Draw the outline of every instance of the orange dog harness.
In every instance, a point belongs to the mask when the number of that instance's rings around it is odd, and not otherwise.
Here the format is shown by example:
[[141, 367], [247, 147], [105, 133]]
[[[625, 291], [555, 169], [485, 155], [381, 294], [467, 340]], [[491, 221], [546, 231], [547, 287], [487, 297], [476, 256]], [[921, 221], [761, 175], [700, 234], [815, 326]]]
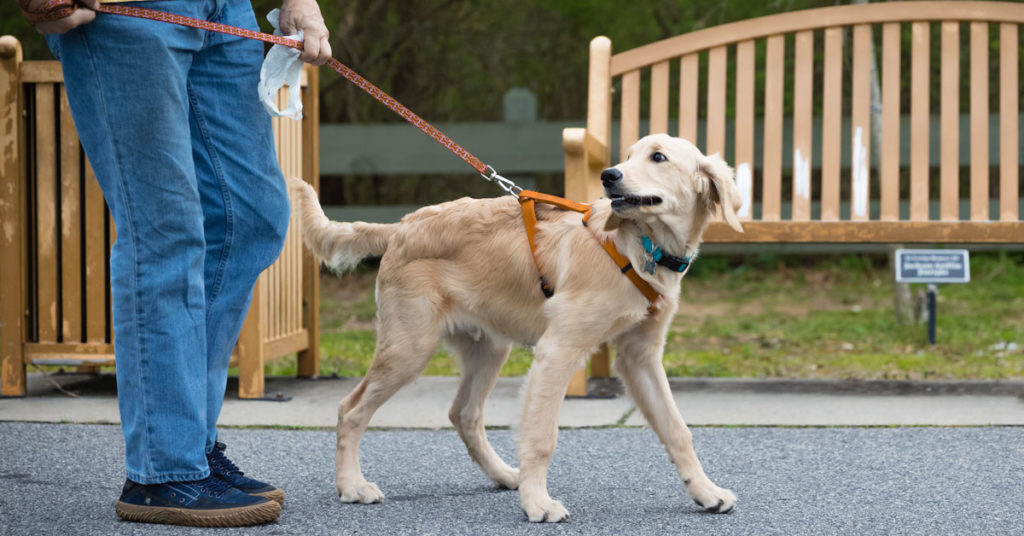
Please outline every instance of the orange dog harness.
[[[592, 207], [588, 204], [576, 202], [555, 196], [532, 191], [525, 190], [519, 193], [519, 200], [521, 207], [529, 244], [539, 274], [542, 291], [547, 299], [554, 294], [554, 289], [545, 279], [541, 271], [541, 262], [537, 252], [536, 231], [537, 220], [536, 207], [537, 202], [552, 205], [562, 209], [582, 213], [583, 217], [582, 224], [586, 226], [592, 214]], [[652, 313], [657, 309], [655, 304], [661, 295], [645, 280], [639, 275], [628, 258], [621, 254], [617, 249], [612, 239], [600, 240], [597, 236], [593, 235], [620, 270], [649, 301], [648, 313]]]

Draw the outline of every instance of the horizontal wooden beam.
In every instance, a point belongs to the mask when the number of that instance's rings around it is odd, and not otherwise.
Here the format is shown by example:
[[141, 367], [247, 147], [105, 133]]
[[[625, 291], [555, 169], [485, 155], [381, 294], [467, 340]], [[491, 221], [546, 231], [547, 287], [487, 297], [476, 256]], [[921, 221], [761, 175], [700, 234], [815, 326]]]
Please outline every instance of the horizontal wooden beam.
[[33, 357], [69, 355], [80, 356], [95, 356], [106, 355], [113, 356], [114, 352], [112, 344], [106, 343], [26, 343], [24, 347], [26, 358]]
[[744, 233], [738, 233], [723, 222], [712, 222], [704, 236], [704, 242], [741, 243], [762, 243], [779, 242], [802, 243], [956, 243], [960, 244], [981, 243], [1024, 243], [1024, 222], [979, 222], [907, 221], [821, 222], [817, 221], [805, 222], [743, 222]]
[[115, 365], [113, 345], [105, 343], [87, 343], [83, 344], [67, 343], [26, 343], [24, 347], [24, 352], [23, 356], [25, 363], [34, 363], [40, 365], [65, 366], [89, 365], [100, 366], [111, 366]]
[[304, 350], [308, 347], [309, 337], [307, 330], [303, 329], [299, 331], [279, 338], [264, 341], [265, 349], [265, 360], [270, 360]]
[[58, 61], [52, 60], [50, 61], [34, 61], [24, 62], [22, 65], [21, 81], [24, 83], [56, 83], [63, 82], [63, 78], [61, 65]]

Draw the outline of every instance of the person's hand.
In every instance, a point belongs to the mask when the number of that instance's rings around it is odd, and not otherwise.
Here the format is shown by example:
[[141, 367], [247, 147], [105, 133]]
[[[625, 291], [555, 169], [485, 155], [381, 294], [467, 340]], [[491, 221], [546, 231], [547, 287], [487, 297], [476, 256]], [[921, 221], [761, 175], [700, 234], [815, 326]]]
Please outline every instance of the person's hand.
[[303, 43], [304, 49], [298, 58], [315, 65], [323, 65], [331, 58], [332, 52], [328, 39], [329, 35], [319, 7], [315, 0], [283, 0], [279, 18], [280, 30], [283, 35], [295, 35], [299, 30], [303, 31]]
[[[96, 15], [95, 9], [99, 9], [99, 0], [78, 0], [73, 3], [78, 4], [74, 10], [68, 15], [55, 20], [34, 22], [33, 27], [42, 34], [61, 34], [81, 25], [86, 24], [94, 20]], [[18, 4], [25, 13], [37, 13], [48, 0], [18, 0]]]

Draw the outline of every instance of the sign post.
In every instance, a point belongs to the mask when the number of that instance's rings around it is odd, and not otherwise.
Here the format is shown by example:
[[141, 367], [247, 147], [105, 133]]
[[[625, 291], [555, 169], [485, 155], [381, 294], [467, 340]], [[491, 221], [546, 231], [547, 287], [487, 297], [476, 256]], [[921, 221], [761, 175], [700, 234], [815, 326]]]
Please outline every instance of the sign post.
[[962, 249], [954, 250], [896, 249], [895, 276], [897, 282], [906, 283], [927, 283], [928, 333], [929, 343], [934, 345], [936, 340], [936, 324], [937, 310], [936, 301], [938, 283], [968, 283], [970, 279], [969, 252]]

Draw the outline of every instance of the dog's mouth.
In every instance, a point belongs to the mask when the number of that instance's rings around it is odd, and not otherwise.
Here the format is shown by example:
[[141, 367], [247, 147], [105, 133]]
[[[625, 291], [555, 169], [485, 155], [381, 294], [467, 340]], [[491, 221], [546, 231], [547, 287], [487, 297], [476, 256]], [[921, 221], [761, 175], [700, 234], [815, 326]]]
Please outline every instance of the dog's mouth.
[[657, 196], [616, 195], [610, 193], [609, 198], [612, 202], [611, 207], [616, 210], [635, 207], [653, 206], [660, 205], [663, 201], [661, 197]]

